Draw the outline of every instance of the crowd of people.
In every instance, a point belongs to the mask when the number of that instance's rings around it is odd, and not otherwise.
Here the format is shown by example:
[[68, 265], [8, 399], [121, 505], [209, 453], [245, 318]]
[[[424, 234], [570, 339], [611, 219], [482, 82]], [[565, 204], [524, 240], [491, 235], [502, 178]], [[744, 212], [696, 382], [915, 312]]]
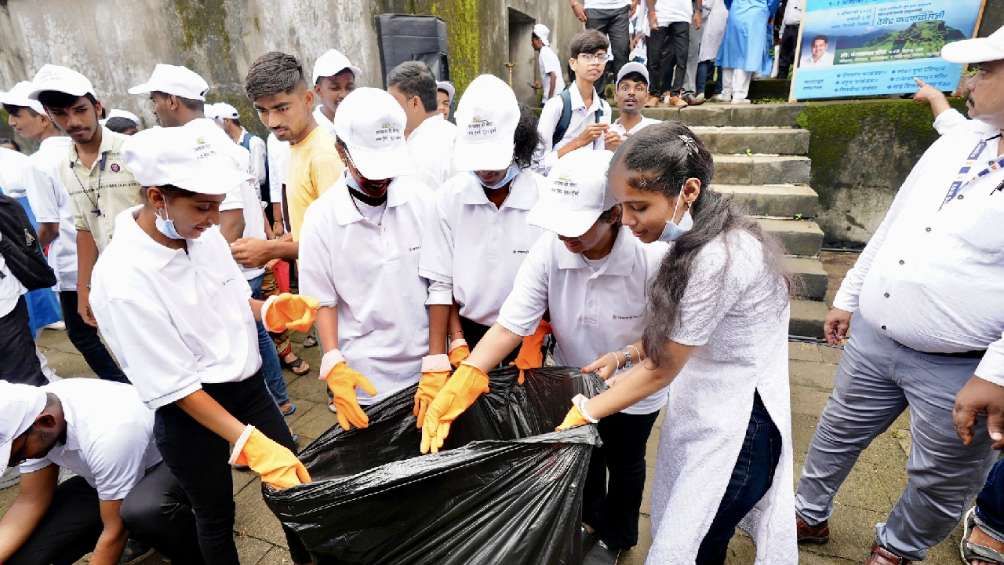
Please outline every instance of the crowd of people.
[[[631, 2], [573, 2], [587, 26], [570, 41], [567, 62], [574, 75], [567, 89], [553, 59], [540, 69], [549, 95], [539, 117], [498, 77], [481, 74], [460, 93], [419, 61], [403, 62], [387, 74], [385, 91], [335, 48], [318, 57], [310, 74], [292, 53], [267, 52], [252, 63], [243, 82], [248, 101], [269, 133], [265, 141], [248, 132], [234, 104], [212, 100], [212, 86], [187, 67], [159, 63], [130, 94], [147, 98], [159, 125], [145, 129], [133, 113], [105, 109], [92, 81], [72, 68], [48, 64], [0, 96], [14, 131], [40, 145], [31, 157], [0, 147], [0, 467], [20, 481], [19, 493], [0, 521], [0, 563], [72, 563], [89, 552], [94, 564], [128, 562], [153, 548], [176, 563], [238, 563], [231, 467], [254, 471], [269, 488], [284, 489], [312, 482], [284, 416], [294, 413], [281, 369], [317, 375], [343, 430], [368, 427], [367, 407], [414, 387], [415, 456], [440, 452], [455, 420], [489, 390], [488, 372], [498, 367], [539, 368], [545, 359], [601, 376], [609, 387], [594, 398], [576, 396], [559, 430], [595, 423], [604, 444], [592, 456], [584, 489], [585, 563], [616, 563], [619, 553], [636, 545], [649, 435], [661, 409], [666, 408], [653, 484], [651, 563], [723, 564], [737, 526], [753, 535], [757, 564], [797, 563], [799, 543], [826, 543], [833, 497], [864, 446], [909, 406], [914, 434], [906, 490], [887, 521], [879, 526], [869, 565], [909, 563], [946, 537], [989, 472], [976, 509], [968, 514], [965, 547], [976, 563], [1004, 563], [1004, 471], [993, 465], [993, 448], [1004, 446], [1004, 295], [1000, 236], [1004, 101], [1004, 34], [945, 46], [944, 58], [974, 65], [968, 120], [927, 89], [942, 137], [922, 158], [839, 292], [826, 325], [828, 340], [839, 343], [854, 328], [795, 492], [787, 340], [791, 285], [778, 242], [713, 186], [714, 160], [700, 138], [682, 123], [655, 121], [640, 114], [652, 94], [681, 97], [684, 56], [655, 69], [625, 58], [621, 19]], [[745, 100], [750, 68], [761, 61], [761, 43], [730, 38], [730, 30], [767, 28], [768, 4], [734, 0], [718, 57], [732, 101]], [[70, 339], [99, 379], [57, 377], [34, 342], [50, 311], [60, 313]], [[657, 51], [695, 45], [684, 32], [716, 17], [697, 0], [681, 26], [648, 0]], [[322, 354], [317, 372], [291, 350], [290, 332], [313, 334]], [[614, 60], [616, 119], [601, 89], [610, 55]], [[283, 527], [295, 563], [312, 562], [295, 531]], [[548, 49], [548, 30], [537, 26], [533, 46]]]

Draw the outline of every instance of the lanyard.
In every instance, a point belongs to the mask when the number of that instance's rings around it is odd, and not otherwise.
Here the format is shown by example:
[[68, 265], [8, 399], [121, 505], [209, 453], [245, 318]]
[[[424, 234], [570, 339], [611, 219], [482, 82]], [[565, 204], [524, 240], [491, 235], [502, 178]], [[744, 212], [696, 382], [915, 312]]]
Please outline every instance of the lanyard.
[[999, 157], [992, 161], [984, 168], [974, 175], [969, 174], [975, 165], [980, 156], [986, 148], [989, 142], [1001, 138], [1001, 134], [1000, 133], [988, 139], [982, 140], [978, 143], [969, 155], [966, 161], [960, 169], [955, 179], [950, 186], [942, 203], [939, 207], [939, 211], [949, 202], [955, 198], [962, 190], [974, 181], [994, 171], [1001, 169], [1004, 165], [1004, 156]]

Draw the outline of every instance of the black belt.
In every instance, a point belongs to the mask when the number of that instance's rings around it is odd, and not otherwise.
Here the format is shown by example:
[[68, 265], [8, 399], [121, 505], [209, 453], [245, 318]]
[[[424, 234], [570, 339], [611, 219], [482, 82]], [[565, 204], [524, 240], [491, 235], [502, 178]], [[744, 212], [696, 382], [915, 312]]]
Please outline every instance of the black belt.
[[930, 355], [948, 358], [980, 359], [984, 356], [987, 350], [976, 350], [960, 352], [953, 352], [949, 353], [941, 352], [929, 352], [916, 350], [897, 341], [896, 343], [904, 347], [925, 355]]

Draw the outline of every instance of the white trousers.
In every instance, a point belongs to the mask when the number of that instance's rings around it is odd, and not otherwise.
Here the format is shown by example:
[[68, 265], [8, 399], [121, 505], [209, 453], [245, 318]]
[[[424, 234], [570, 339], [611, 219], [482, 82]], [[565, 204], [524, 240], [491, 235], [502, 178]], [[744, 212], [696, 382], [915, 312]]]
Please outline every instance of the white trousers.
[[732, 100], [742, 100], [747, 98], [753, 73], [737, 68], [727, 68], [722, 69], [723, 87], [722, 95], [726, 98], [731, 97]]

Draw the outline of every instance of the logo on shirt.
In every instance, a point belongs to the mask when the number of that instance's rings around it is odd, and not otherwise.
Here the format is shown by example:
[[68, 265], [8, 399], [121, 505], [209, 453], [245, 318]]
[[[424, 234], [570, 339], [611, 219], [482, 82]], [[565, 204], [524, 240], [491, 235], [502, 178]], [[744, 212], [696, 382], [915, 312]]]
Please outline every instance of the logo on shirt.
[[111, 164], [110, 168], [113, 173], [117, 173], [120, 172], [121, 168], [119, 164], [118, 163], [114, 163], [112, 164]]
[[497, 126], [491, 121], [475, 115], [467, 126], [466, 135], [469, 137], [486, 137], [494, 135], [497, 131]]
[[613, 320], [621, 321], [628, 320], [633, 320], [641, 318], [641, 315], [625, 316], [613, 314], [612, 317]]
[[529, 253], [529, 249], [515, 249], [511, 252], [515, 255], [525, 255]]

